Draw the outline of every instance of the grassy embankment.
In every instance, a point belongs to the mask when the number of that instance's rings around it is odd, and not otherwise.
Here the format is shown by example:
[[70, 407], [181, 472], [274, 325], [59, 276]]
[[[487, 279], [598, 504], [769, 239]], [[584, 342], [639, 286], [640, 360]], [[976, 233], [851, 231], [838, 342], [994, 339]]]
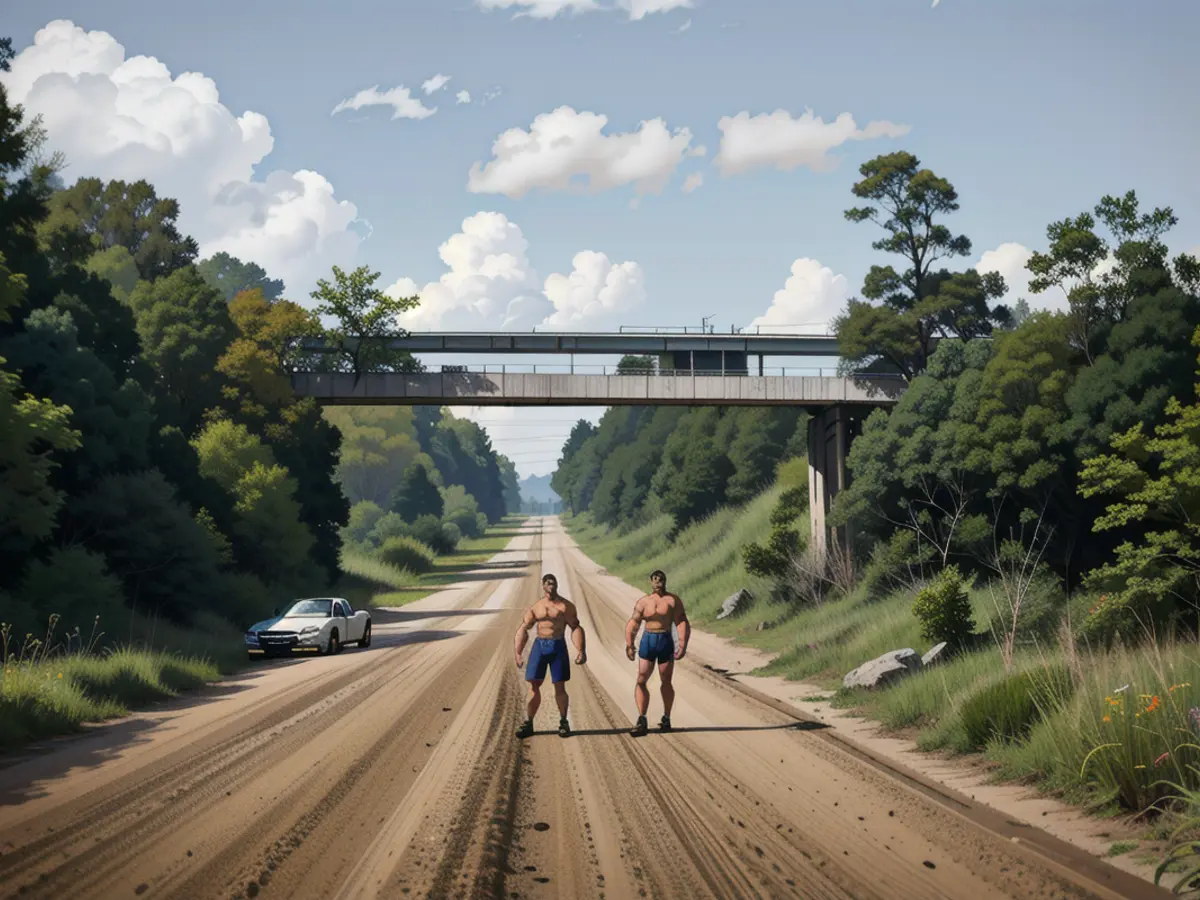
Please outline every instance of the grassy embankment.
[[[745, 573], [739, 549], [749, 541], [763, 541], [770, 531], [768, 518], [782, 490], [804, 480], [792, 469], [783, 480], [740, 509], [723, 509], [670, 540], [671, 522], [663, 516], [623, 536], [596, 525], [585, 516], [564, 519], [570, 532], [593, 559], [633, 585], [643, 587], [652, 568], [664, 568], [672, 586], [687, 601], [691, 618], [701, 627], [776, 655], [763, 672], [839, 691], [833, 702], [878, 721], [888, 730], [914, 738], [922, 749], [972, 755], [1002, 780], [1026, 782], [1104, 815], [1143, 812], [1175, 792], [1164, 780], [1188, 787], [1192, 810], [1200, 815], [1200, 652], [1194, 642], [1161, 641], [1107, 651], [1080, 646], [1068, 637], [1049, 637], [1021, 648], [1008, 671], [995, 642], [877, 692], [840, 690], [843, 674], [865, 661], [896, 648], [927, 649], [911, 610], [914, 593], [905, 591], [872, 601], [862, 589], [815, 607], [792, 609], [768, 601], [770, 584]], [[996, 595], [981, 583], [970, 593], [976, 624], [985, 631], [996, 616]], [[743, 586], [756, 600], [734, 617], [716, 621], [722, 601]], [[1161, 838], [1174, 816], [1155, 818], [1146, 838]], [[1114, 844], [1113, 854], [1137, 851], [1139, 844]]]
[[519, 532], [518, 527], [527, 517], [520, 514], [512, 514], [505, 517], [477, 538], [464, 538], [452, 553], [438, 556], [431, 571], [419, 575], [394, 567], [365, 552], [347, 550], [342, 553], [342, 567], [345, 575], [337, 590], [354, 604], [365, 608], [403, 605], [423, 598], [457, 581], [463, 573], [479, 566], [504, 549]]
[[96, 634], [67, 639], [55, 627], [42, 636], [11, 635], [6, 628], [0, 638], [0, 752], [14, 749], [32, 741], [81, 730], [84, 724], [126, 715], [132, 710], [195, 689], [239, 668], [246, 660], [239, 627], [212, 616], [191, 630], [135, 617], [118, 643], [111, 635]]

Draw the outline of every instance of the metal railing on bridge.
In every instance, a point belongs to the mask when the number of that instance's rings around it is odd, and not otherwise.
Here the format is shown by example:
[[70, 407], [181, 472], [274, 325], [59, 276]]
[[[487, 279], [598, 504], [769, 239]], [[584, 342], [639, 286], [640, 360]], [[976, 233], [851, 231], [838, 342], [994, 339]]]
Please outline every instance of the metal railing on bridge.
[[[506, 364], [444, 365], [426, 371], [445, 374], [528, 374], [589, 375], [635, 377], [756, 377], [761, 376], [804, 377], [836, 377], [840, 374], [836, 367], [804, 367], [798, 366], [731, 369], [690, 369], [634, 368], [615, 365], [563, 364]], [[872, 374], [872, 378], [890, 378], [904, 379], [900, 374]]]

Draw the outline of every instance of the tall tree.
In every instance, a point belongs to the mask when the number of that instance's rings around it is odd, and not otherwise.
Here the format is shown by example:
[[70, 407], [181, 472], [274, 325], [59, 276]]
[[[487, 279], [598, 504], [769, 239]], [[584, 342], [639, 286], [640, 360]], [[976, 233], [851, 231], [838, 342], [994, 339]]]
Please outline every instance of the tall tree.
[[270, 301], [278, 299], [283, 293], [284, 285], [282, 280], [269, 278], [262, 267], [253, 262], [247, 263], [223, 251], [197, 263], [197, 268], [204, 280], [228, 301], [243, 291], [259, 291], [265, 300]]
[[205, 411], [219, 404], [223, 380], [217, 370], [217, 363], [233, 338], [235, 330], [229, 316], [228, 306], [217, 292], [206, 284], [192, 265], [152, 282], [141, 281], [130, 298], [145, 358], [155, 370], [157, 394], [170, 412], [172, 420], [190, 434], [198, 427]]
[[934, 266], [942, 260], [970, 255], [971, 243], [966, 236], [956, 235], [940, 220], [959, 209], [958, 196], [951, 182], [922, 167], [918, 158], [909, 152], [898, 152], [877, 157], [860, 166], [861, 180], [852, 187], [854, 195], [873, 204], [846, 210], [845, 217], [852, 222], [874, 221], [886, 234], [871, 245], [878, 250], [901, 256], [904, 264], [899, 271], [893, 266], [873, 266], [866, 277], [861, 294], [872, 303], [853, 299], [836, 323], [840, 354], [853, 365], [887, 366], [911, 378], [924, 369], [938, 337], [968, 338], [990, 334], [994, 325], [1007, 321], [1008, 310], [990, 304], [1005, 293], [1004, 279], [994, 272], [982, 276], [973, 270], [956, 274]]
[[193, 262], [197, 255], [197, 245], [193, 239], [180, 233], [176, 223], [180, 205], [173, 199], [158, 197], [154, 188], [144, 180], [131, 183], [115, 180], [106, 184], [97, 178], [82, 178], [69, 188], [56, 192], [50, 200], [49, 215], [38, 229], [43, 242], [61, 256], [74, 262], [83, 263], [93, 252], [122, 245], [132, 256], [141, 278], [151, 280], [163, 277]]
[[444, 510], [444, 501], [437, 487], [430, 478], [424, 465], [416, 463], [406, 471], [400, 483], [395, 489], [389, 505], [391, 510], [399, 515], [407, 522], [411, 523], [426, 515], [435, 516], [440, 519]]
[[387, 338], [406, 336], [406, 332], [398, 325], [397, 316], [419, 305], [419, 297], [394, 298], [374, 286], [380, 274], [363, 265], [348, 274], [334, 265], [332, 283], [322, 278], [312, 296], [317, 301], [316, 314], [334, 318], [337, 324], [325, 329], [325, 339], [334, 351], [341, 370], [351, 372], [357, 376], [370, 371], [420, 371], [420, 364], [408, 353], [390, 349], [387, 345]]

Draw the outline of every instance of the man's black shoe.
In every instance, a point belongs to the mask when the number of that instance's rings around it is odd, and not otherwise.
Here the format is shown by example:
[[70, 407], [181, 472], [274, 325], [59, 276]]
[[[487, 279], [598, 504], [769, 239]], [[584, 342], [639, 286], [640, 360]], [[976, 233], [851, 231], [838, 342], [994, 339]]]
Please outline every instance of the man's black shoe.
[[561, 718], [558, 730], [559, 737], [569, 737], [571, 733], [571, 729], [567, 718]]
[[534, 727], [532, 721], [528, 719], [516, 730], [516, 736], [520, 739], [528, 738], [534, 734]]
[[671, 723], [669, 717], [664, 715], [661, 720], [659, 728], [661, 732], [668, 732], [672, 730]]
[[647, 721], [645, 716], [639, 716], [636, 724], [631, 731], [631, 735], [635, 737], [639, 737], [647, 734], [648, 728]]

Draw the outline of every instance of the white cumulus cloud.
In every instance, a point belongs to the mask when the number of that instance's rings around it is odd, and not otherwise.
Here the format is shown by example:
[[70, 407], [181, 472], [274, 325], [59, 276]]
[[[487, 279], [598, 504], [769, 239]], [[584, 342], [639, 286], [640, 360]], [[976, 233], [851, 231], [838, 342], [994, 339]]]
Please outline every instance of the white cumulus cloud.
[[468, 90], [460, 90], [456, 95], [456, 104], [460, 105], [471, 103], [471, 96]]
[[637, 308], [646, 300], [643, 270], [639, 264], [632, 262], [614, 264], [606, 254], [594, 251], [584, 251], [574, 255], [572, 272], [566, 275], [555, 273], [547, 277], [544, 288], [546, 296], [554, 306], [555, 312], [544, 321], [547, 325], [559, 327], [575, 327], [587, 323], [608, 320]]
[[537, 325], [576, 326], [628, 311], [645, 301], [644, 276], [639, 264], [631, 262], [613, 263], [605, 254], [586, 250], [574, 256], [572, 272], [565, 274], [552, 273], [543, 284], [528, 258], [528, 243], [519, 226], [499, 212], [480, 212], [464, 220], [460, 231], [442, 243], [438, 253], [448, 270], [436, 281], [420, 286], [410, 278], [401, 278], [386, 290], [390, 296], [420, 296], [420, 305], [400, 318], [401, 325], [412, 330], [443, 328], [470, 330], [492, 328], [527, 330]]
[[433, 77], [423, 82], [422, 87], [423, 92], [427, 96], [442, 90], [450, 81], [452, 77], [442, 74], [435, 74]]
[[408, 87], [400, 86], [381, 92], [378, 84], [359, 91], [351, 97], [341, 101], [332, 109], [331, 116], [347, 110], [356, 110], [373, 106], [389, 106], [393, 109], [392, 119], [406, 118], [419, 120], [427, 118], [436, 112], [436, 107], [427, 107], [419, 98], [413, 97]]
[[65, 176], [150, 181], [160, 196], [176, 198], [181, 205], [180, 228], [197, 239], [203, 256], [223, 248], [262, 265], [272, 276], [283, 278], [293, 299], [302, 300], [332, 264], [351, 264], [361, 239], [356, 235], [357, 211], [352, 203], [336, 199], [333, 185], [313, 171], [275, 171], [257, 178], [257, 169], [274, 147], [268, 120], [254, 111], [237, 115], [221, 103], [216, 83], [202, 74], [188, 71], [174, 77], [164, 64], [152, 56], [126, 56], [125, 48], [105, 31], [87, 31], [66, 20], [54, 20], [36, 33], [33, 43], [13, 58], [10, 72], [0, 74], [12, 102], [23, 104], [28, 114], [42, 116], [49, 138], [49, 149], [63, 151], [69, 164]]
[[564, 106], [536, 117], [528, 131], [517, 127], [503, 132], [492, 145], [493, 157], [486, 165], [477, 161], [469, 172], [468, 189], [474, 193], [501, 194], [517, 200], [533, 189], [552, 190], [586, 189], [595, 192], [632, 184], [639, 195], [661, 192], [690, 148], [693, 135], [685, 128], [670, 131], [662, 118], [641, 122], [636, 131], [606, 135], [607, 116]]
[[682, 190], [686, 193], [691, 193], [703, 185], [704, 181], [703, 173], [695, 172], [688, 175], [684, 183]]
[[682, 8], [694, 8], [693, 0], [618, 0], [617, 6], [627, 11], [631, 20], [639, 20], [650, 14], [663, 13]]
[[715, 161], [723, 175], [737, 174], [756, 168], [769, 166], [786, 172], [804, 165], [817, 172], [830, 171], [838, 161], [828, 153], [850, 140], [870, 140], [885, 137], [898, 137], [909, 133], [910, 126], [881, 121], [869, 123], [861, 130], [850, 113], [842, 113], [834, 121], [826, 122], [808, 110], [797, 118], [787, 111], [780, 109], [772, 113], [764, 113], [752, 116], [746, 111], [720, 118], [718, 126], [722, 133], [720, 148]]
[[516, 9], [516, 15], [542, 19], [551, 19], [562, 13], [582, 13], [602, 9], [600, 5], [593, 0], [476, 0], [477, 5], [484, 10], [499, 9]]
[[833, 319], [844, 311], [851, 294], [850, 284], [845, 275], [834, 273], [830, 268], [811, 258], [798, 258], [792, 263], [790, 276], [782, 289], [776, 292], [772, 303], [765, 313], [752, 321], [750, 326], [771, 326], [776, 328], [802, 326], [823, 330]]

